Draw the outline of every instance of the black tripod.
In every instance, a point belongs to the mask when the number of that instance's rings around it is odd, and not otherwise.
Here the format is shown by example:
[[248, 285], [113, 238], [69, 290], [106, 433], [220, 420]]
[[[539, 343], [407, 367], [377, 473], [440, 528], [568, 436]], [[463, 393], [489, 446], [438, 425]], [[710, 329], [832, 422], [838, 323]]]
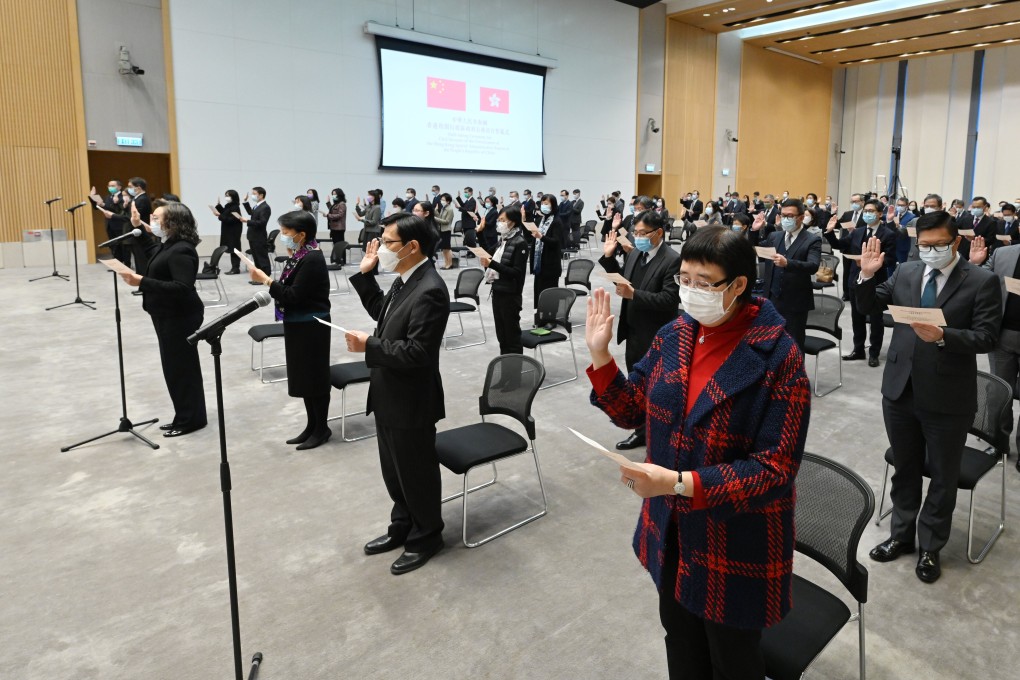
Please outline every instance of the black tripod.
[[47, 206], [48, 212], [50, 237], [51, 243], [51, 253], [53, 265], [53, 271], [51, 274], [35, 278], [29, 280], [32, 282], [53, 277], [60, 278], [68, 282], [69, 277], [58, 272], [55, 259], [55, 253], [54, 230], [52, 216], [52, 204], [63, 199], [61, 197], [57, 197], [44, 201]]
[[[135, 425], [129, 419], [127, 415], [127, 407], [124, 364], [121, 325], [121, 314], [119, 304], [118, 284], [116, 272], [111, 272], [113, 276], [118, 355], [119, 362], [122, 409], [122, 416], [117, 429], [62, 448], [60, 452], [66, 452], [77, 447], [117, 433], [130, 433], [153, 449], [157, 449], [160, 447], [134, 430]], [[157, 423], [157, 418], [136, 424], [139, 426]]]
[[891, 151], [893, 156], [893, 173], [890, 179], [889, 187], [886, 193], [891, 201], [895, 202], [896, 199], [901, 197], [906, 198], [900, 178], [901, 147], [897, 146], [893, 146]]
[[[220, 475], [223, 503], [228, 577], [228, 586], [230, 602], [234, 661], [236, 680], [243, 680], [237, 587], [231, 501], [231, 478], [227, 453], [221, 363], [221, 338], [225, 326], [206, 338], [210, 346], [214, 362], [220, 450], [221, 456]], [[262, 653], [256, 653], [252, 659], [248, 680], [256, 680], [263, 657]], [[198, 343], [198, 338], [188, 338], [192, 344]]]
[[76, 297], [74, 301], [45, 309], [47, 311], [76, 304], [80, 304], [94, 310], [96, 309], [92, 305], [95, 301], [85, 301], [81, 299], [77, 251], [75, 211], [87, 204], [87, 200], [65, 211], [71, 213], [72, 231], [72, 248], [74, 252], [74, 264], [76, 283]]

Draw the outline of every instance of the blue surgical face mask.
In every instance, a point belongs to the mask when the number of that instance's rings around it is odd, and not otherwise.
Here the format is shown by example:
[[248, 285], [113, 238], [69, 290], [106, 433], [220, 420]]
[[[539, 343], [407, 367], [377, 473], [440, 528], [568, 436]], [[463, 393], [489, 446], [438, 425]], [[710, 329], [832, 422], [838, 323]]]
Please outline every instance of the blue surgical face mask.
[[811, 207], [815, 205], [815, 200], [811, 198], [807, 198], [805, 202], [809, 207]]
[[984, 212], [985, 211], [981, 208], [971, 208], [970, 211], [971, 213], [975, 218], [983, 216]]
[[905, 213], [906, 211], [906, 207], [904, 206], [896, 206], [895, 210], [896, 214], [901, 215]]
[[862, 219], [866, 224], [870, 225], [878, 221], [878, 213], [864, 212], [866, 213], [862, 213]]
[[851, 209], [856, 212], [860, 210], [861, 208], [861, 204], [856, 202], [855, 202], [851, 204]]
[[286, 234], [280, 233], [277, 237], [281, 245], [290, 250], [295, 251], [298, 249], [298, 246], [294, 239]]
[[546, 215], [550, 214], [552, 210], [551, 206], [548, 204], [542, 204], [540, 209], [543, 214]]
[[797, 225], [796, 218], [794, 217], [783, 216], [781, 219], [781, 227], [786, 231], [794, 231]]
[[634, 244], [635, 248], [642, 252], [649, 252], [653, 249], [653, 245], [650, 237], [634, 237]]
[[128, 193], [133, 197], [136, 195], [137, 191], [133, 186], [128, 188]]
[[741, 232], [742, 230], [742, 226], [738, 224], [735, 224], [731, 226], [732, 231], [737, 232]]

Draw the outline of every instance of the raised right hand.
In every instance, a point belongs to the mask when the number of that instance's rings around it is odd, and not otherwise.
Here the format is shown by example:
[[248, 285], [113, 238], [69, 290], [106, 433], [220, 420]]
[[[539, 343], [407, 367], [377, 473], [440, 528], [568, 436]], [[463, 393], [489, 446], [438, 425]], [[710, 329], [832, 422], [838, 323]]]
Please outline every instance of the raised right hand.
[[766, 220], [764, 212], [760, 212], [756, 214], [751, 227], [752, 231], [758, 231], [765, 226], [765, 222]]
[[372, 239], [366, 246], [364, 256], [358, 268], [362, 274], [367, 274], [375, 268], [378, 262], [378, 252], [380, 245], [379, 239]]
[[611, 230], [607, 235], [604, 244], [603, 251], [605, 257], [610, 258], [614, 256], [618, 243], [617, 238], [617, 234], [615, 230]]
[[839, 224], [839, 217], [834, 214], [830, 219], [828, 223], [826, 228], [826, 232], [833, 232]]
[[613, 360], [609, 350], [609, 345], [613, 336], [613, 328], [614, 317], [611, 313], [609, 292], [602, 288], [595, 288], [588, 300], [587, 310], [585, 338], [595, 368], [599, 368]]
[[863, 278], [870, 278], [884, 266], [884, 254], [881, 249], [881, 241], [873, 235], [862, 248], [862, 256], [860, 262], [860, 267]]

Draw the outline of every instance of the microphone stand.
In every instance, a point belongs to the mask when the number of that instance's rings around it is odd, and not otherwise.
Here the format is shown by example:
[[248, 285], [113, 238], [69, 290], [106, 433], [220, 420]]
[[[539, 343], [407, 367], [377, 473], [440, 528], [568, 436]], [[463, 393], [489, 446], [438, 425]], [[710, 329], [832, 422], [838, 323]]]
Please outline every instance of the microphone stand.
[[115, 308], [115, 317], [116, 323], [122, 409], [122, 414], [118, 428], [114, 430], [62, 448], [60, 452], [66, 452], [72, 449], [117, 433], [130, 433], [153, 449], [159, 449], [159, 446], [134, 430], [135, 427], [156, 423], [159, 419], [153, 419], [135, 424], [127, 417], [127, 406], [124, 363], [121, 327], [121, 315], [119, 300], [117, 274], [111, 271], [113, 277]]
[[72, 247], [74, 254], [74, 264], [76, 283], [76, 297], [74, 301], [45, 309], [47, 311], [76, 304], [79, 304], [94, 310], [96, 309], [92, 305], [95, 301], [83, 301], [80, 295], [80, 284], [77, 253], [75, 213], [83, 204], [68, 209], [65, 211], [71, 213], [72, 229]]
[[[231, 616], [233, 651], [236, 680], [243, 680], [238, 600], [231, 501], [231, 478], [227, 454], [221, 361], [221, 337], [226, 327], [224, 326], [205, 338], [210, 346], [214, 362], [214, 366], [220, 453], [220, 479], [223, 504], [229, 593]], [[263, 656], [260, 651], [253, 656], [248, 680], [256, 680]], [[188, 340], [194, 344], [199, 340]]]
[[54, 230], [52, 216], [52, 203], [62, 200], [61, 197], [57, 197], [43, 202], [47, 205], [48, 212], [49, 226], [51, 244], [51, 253], [53, 265], [53, 271], [51, 274], [35, 278], [29, 280], [29, 282], [33, 282], [44, 279], [53, 277], [60, 278], [66, 281], [69, 281], [69, 276], [58, 273], [55, 258], [55, 253]]

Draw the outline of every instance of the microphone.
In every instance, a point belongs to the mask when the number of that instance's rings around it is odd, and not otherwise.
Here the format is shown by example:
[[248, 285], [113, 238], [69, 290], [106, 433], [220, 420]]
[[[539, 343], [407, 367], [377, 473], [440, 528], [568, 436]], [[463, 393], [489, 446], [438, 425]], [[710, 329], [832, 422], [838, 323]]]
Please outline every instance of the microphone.
[[241, 304], [234, 309], [202, 327], [193, 334], [187, 338], [188, 343], [195, 345], [200, 341], [217, 336], [229, 325], [252, 312], [256, 309], [268, 305], [272, 299], [270, 294], [266, 291], [260, 291], [250, 300]]
[[62, 200], [62, 197], [58, 197], [60, 196], [47, 200], [44, 201], [44, 204], [49, 205], [54, 202]]
[[72, 213], [78, 209], [87, 205], [88, 205], [88, 201], [84, 201], [66, 210], [66, 212]]
[[131, 231], [109, 240], [98, 245], [97, 247], [104, 247], [110, 244], [121, 240], [130, 237], [140, 237], [142, 234], [142, 229], [136, 228]]

